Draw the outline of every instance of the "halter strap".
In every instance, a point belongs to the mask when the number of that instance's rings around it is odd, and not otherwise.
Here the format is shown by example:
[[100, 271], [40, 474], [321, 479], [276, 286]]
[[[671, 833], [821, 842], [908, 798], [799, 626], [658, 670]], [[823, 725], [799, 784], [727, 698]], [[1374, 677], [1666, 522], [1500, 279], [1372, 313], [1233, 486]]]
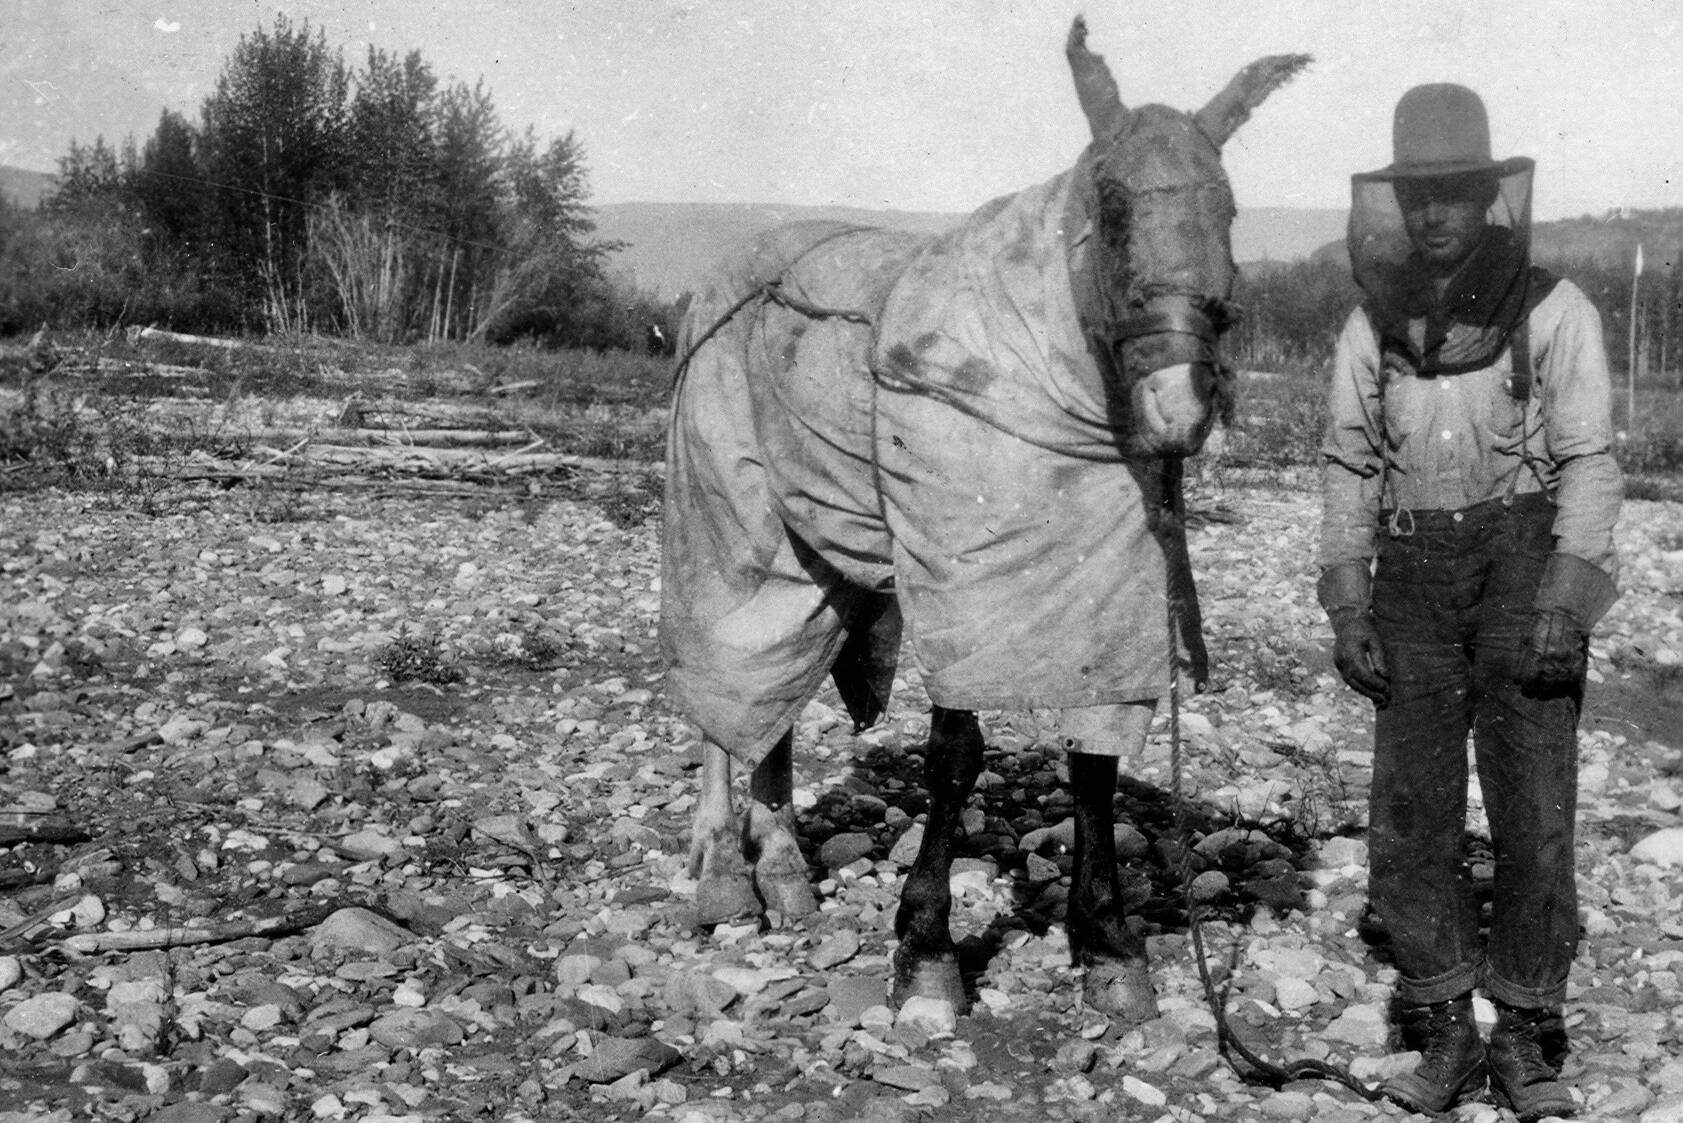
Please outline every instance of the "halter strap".
[[1219, 337], [1215, 322], [1193, 298], [1176, 294], [1171, 294], [1150, 299], [1146, 307], [1123, 318], [1116, 326], [1116, 339], [1129, 339], [1153, 334], [1168, 333], [1188, 335], [1211, 344]]

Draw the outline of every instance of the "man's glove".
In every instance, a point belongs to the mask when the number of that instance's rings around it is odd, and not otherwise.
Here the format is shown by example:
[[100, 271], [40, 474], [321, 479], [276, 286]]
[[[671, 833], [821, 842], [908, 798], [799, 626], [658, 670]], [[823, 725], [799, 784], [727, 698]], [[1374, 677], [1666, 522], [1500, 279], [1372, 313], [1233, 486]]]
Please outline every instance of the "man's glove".
[[1323, 571], [1317, 587], [1318, 599], [1327, 613], [1335, 633], [1334, 664], [1344, 681], [1356, 691], [1379, 705], [1387, 704], [1389, 697], [1389, 671], [1382, 644], [1369, 608], [1371, 599], [1371, 577], [1366, 563], [1346, 563], [1328, 567]]
[[1553, 691], [1570, 687], [1582, 680], [1587, 671], [1588, 634], [1566, 610], [1550, 609], [1535, 613], [1531, 637], [1520, 658], [1516, 676], [1523, 687], [1544, 691]]
[[1600, 568], [1576, 556], [1557, 552], [1549, 556], [1539, 587], [1530, 639], [1520, 658], [1516, 674], [1523, 687], [1546, 691], [1569, 688], [1580, 683], [1587, 670], [1589, 633], [1618, 595], [1612, 578]]
[[1349, 686], [1378, 705], [1385, 705], [1389, 699], [1389, 671], [1380, 637], [1372, 616], [1367, 613], [1346, 610], [1333, 614], [1332, 621], [1335, 635], [1334, 662], [1337, 670]]

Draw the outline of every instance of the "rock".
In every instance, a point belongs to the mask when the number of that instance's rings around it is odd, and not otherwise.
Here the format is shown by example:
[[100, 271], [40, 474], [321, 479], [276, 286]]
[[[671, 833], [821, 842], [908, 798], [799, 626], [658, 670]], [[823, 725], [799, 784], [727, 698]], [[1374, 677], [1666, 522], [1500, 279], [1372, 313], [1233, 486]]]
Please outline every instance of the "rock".
[[947, 999], [917, 996], [908, 999], [903, 1003], [895, 1018], [895, 1026], [912, 1026], [929, 1036], [950, 1035], [956, 1031], [957, 1017], [953, 1003]]
[[1378, 1049], [1383, 1047], [1389, 1034], [1383, 1007], [1378, 1004], [1349, 1005], [1328, 1024], [1320, 1035], [1327, 1040], [1347, 1043], [1361, 1048]]
[[447, 1015], [435, 1010], [399, 1008], [376, 1019], [368, 1028], [369, 1036], [382, 1044], [394, 1049], [401, 1048], [418, 1049], [430, 1046], [459, 1044], [465, 1034], [460, 1025]]
[[1658, 865], [1670, 866], [1683, 865], [1683, 827], [1669, 827], [1647, 835], [1631, 847], [1630, 856], [1638, 861]]
[[1318, 851], [1319, 862], [1322, 867], [1338, 869], [1348, 866], [1366, 866], [1368, 859], [1368, 847], [1364, 840], [1339, 836], [1324, 840]]
[[140, 1052], [155, 1044], [163, 1028], [169, 994], [162, 979], [154, 978], [113, 980], [106, 994], [106, 1012], [117, 1031], [120, 1046], [127, 1052]]
[[1131, 1075], [1124, 1075], [1122, 1079], [1122, 1089], [1124, 1093], [1140, 1103], [1155, 1107], [1164, 1106], [1167, 1102], [1167, 1096], [1161, 1089]]
[[200, 1075], [198, 1089], [202, 1094], [212, 1097], [230, 1092], [250, 1075], [248, 1070], [238, 1062], [228, 1057], [219, 1057], [208, 1065]]
[[831, 980], [825, 987], [830, 997], [830, 1004], [826, 1009], [827, 1015], [843, 1026], [859, 1026], [863, 1012], [884, 1002], [887, 988], [885, 982], [881, 977], [865, 976], [846, 976]]
[[1073, 818], [1067, 818], [1055, 825], [1031, 830], [1022, 835], [1018, 844], [1019, 850], [1024, 852], [1043, 853], [1051, 846], [1063, 851], [1073, 851], [1075, 827]]
[[1146, 854], [1150, 848], [1150, 842], [1143, 833], [1129, 823], [1116, 823], [1113, 829], [1113, 836], [1117, 857], [1122, 860], [1137, 858]]
[[1195, 903], [1206, 904], [1215, 900], [1228, 891], [1230, 884], [1228, 876], [1220, 870], [1207, 870], [1194, 877], [1189, 888], [1190, 894]]
[[845, 832], [834, 835], [823, 843], [819, 850], [819, 860], [826, 869], [837, 869], [868, 855], [874, 847], [874, 842], [869, 835], [855, 832]]
[[1298, 1121], [1313, 1118], [1315, 1114], [1313, 1102], [1309, 1094], [1299, 1091], [1284, 1090], [1273, 1093], [1262, 1100], [1257, 1106], [1260, 1113], [1270, 1118]]
[[1097, 1060], [1097, 1047], [1090, 1041], [1077, 1039], [1060, 1045], [1052, 1061], [1052, 1066], [1055, 1071], [1065, 1074], [1086, 1073], [1091, 1072]]
[[[258, 1115], [282, 1117], [286, 1115], [289, 1107], [289, 1099], [285, 1090], [270, 1083], [254, 1081], [249, 1081], [239, 1086], [236, 1092], [237, 1099], [246, 1110]], [[284, 1073], [278, 1078], [285, 1079]]]
[[315, 948], [334, 948], [367, 952], [376, 955], [383, 955], [412, 943], [416, 937], [408, 930], [368, 910], [355, 907], [347, 907], [334, 912], [319, 924], [310, 935], [311, 946]]
[[662, 1001], [675, 1014], [699, 1019], [712, 1020], [718, 1018], [728, 1006], [740, 997], [739, 992], [728, 983], [702, 970], [684, 970], [675, 972], [668, 978], [661, 992]]
[[380, 860], [400, 856], [406, 851], [403, 844], [397, 839], [381, 831], [370, 828], [357, 831], [338, 840], [337, 845], [338, 849], [353, 860], [366, 861]]
[[1296, 1013], [1305, 1010], [1314, 1004], [1319, 998], [1314, 986], [1304, 980], [1287, 976], [1278, 978], [1275, 983], [1275, 1004], [1289, 1013]]
[[591, 1053], [572, 1067], [573, 1074], [592, 1083], [611, 1083], [634, 1072], [643, 1071], [650, 1076], [658, 1075], [683, 1060], [678, 1050], [652, 1037], [636, 1038], [623, 1038], [610, 1035], [590, 1034]]
[[905, 1091], [915, 1092], [940, 1085], [940, 1077], [932, 1068], [909, 1064], [883, 1066], [872, 1070], [871, 1076], [876, 1082]]
[[197, 1102], [180, 1102], [165, 1106], [145, 1117], [149, 1123], [224, 1123], [233, 1115], [232, 1108], [209, 1103]]
[[1663, 1098], [1644, 1110], [1638, 1118], [1640, 1123], [1683, 1123], [1683, 1096], [1674, 1095]]
[[723, 982], [745, 998], [760, 993], [772, 980], [766, 971], [751, 968], [735, 966], [726, 966], [715, 969], [712, 973], [715, 978]]
[[913, 865], [920, 849], [925, 835], [925, 827], [923, 823], [913, 822], [899, 837], [890, 850], [888, 859], [903, 868]]
[[841, 929], [826, 937], [808, 956], [809, 965], [819, 971], [828, 970], [845, 962], [854, 957], [859, 951], [861, 944], [859, 933], [852, 929]]
[[0, 993], [4, 992], [21, 980], [22, 976], [22, 969], [20, 960], [14, 956], [0, 956]]
[[2, 1021], [6, 1028], [41, 1041], [51, 1038], [75, 1022], [80, 1009], [80, 1003], [72, 995], [59, 992], [52, 992], [25, 999], [7, 1011]]

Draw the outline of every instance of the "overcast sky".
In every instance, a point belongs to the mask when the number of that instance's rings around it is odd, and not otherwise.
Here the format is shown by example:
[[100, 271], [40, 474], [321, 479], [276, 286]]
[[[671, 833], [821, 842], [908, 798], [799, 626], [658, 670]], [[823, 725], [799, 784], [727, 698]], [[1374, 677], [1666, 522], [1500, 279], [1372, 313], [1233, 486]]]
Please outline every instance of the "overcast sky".
[[1344, 207], [1350, 173], [1388, 164], [1390, 113], [1398, 95], [1419, 81], [1460, 81], [1478, 88], [1489, 105], [1497, 156], [1530, 155], [1539, 161], [1536, 213], [1543, 218], [1683, 204], [1675, 181], [1683, 162], [1683, 5], [1670, 0], [1115, 0], [1080, 4], [1067, 0], [578, 0], [456, 0], [0, 0], [0, 163], [51, 172], [71, 139], [145, 140], [166, 106], [194, 119], [241, 34], [272, 27], [276, 12], [319, 29], [358, 67], [369, 44], [399, 53], [417, 49], [440, 77], [487, 81], [504, 124], [550, 137], [572, 130], [584, 145], [594, 202], [742, 201], [956, 212], [1046, 178], [1071, 163], [1086, 139], [1061, 52], [1074, 13], [1087, 11], [1092, 46], [1109, 60], [1125, 100], [1198, 108], [1243, 64], [1266, 53], [1313, 53], [1315, 66], [1277, 93], [1227, 146], [1227, 163], [1241, 206]]

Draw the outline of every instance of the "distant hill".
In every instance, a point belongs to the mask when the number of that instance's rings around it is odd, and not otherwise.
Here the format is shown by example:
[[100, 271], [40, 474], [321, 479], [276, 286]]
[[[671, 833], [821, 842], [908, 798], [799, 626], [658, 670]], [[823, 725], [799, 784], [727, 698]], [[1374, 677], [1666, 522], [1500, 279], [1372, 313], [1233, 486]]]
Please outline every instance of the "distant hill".
[[43, 195], [51, 189], [56, 177], [50, 174], [0, 164], [0, 192], [10, 203], [27, 208], [37, 208]]
[[[714, 266], [759, 231], [784, 222], [810, 219], [839, 221], [935, 234], [954, 226], [964, 214], [789, 205], [627, 203], [594, 208], [599, 238], [625, 242], [627, 247], [613, 255], [610, 267], [629, 274], [637, 288], [668, 300], [701, 286]], [[1262, 207], [1241, 209], [1233, 229], [1234, 258], [1241, 263], [1262, 260], [1288, 261], [1301, 259], [1332, 238], [1342, 237], [1345, 211]]]

